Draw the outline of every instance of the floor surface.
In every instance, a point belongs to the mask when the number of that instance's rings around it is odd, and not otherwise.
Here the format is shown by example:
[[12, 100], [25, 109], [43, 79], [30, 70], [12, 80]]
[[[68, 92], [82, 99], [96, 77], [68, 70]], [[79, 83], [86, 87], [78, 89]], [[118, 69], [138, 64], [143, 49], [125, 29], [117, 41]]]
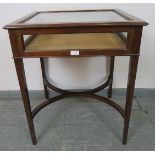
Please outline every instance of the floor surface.
[[[0, 99], [0, 150], [49, 150], [54, 151], [69, 150], [74, 151], [78, 150], [80, 151], [91, 150], [95, 151], [108, 150], [155, 150], [155, 96], [139, 95], [134, 97], [130, 126], [127, 145], [122, 145], [121, 141], [122, 135], [123, 124], [123, 120], [118, 112], [111, 107], [101, 102], [91, 99], [80, 97], [69, 98], [55, 103], [50, 105], [44, 109], [36, 116], [34, 121], [38, 143], [36, 146], [32, 145], [27, 124], [23, 107], [22, 100], [17, 98], [10, 98]], [[117, 93], [117, 94], [114, 93], [112, 98], [120, 103], [121, 106], [124, 107], [125, 99], [125, 95]], [[31, 103], [32, 107], [40, 103], [43, 99], [35, 98], [37, 99], [32, 98]]]

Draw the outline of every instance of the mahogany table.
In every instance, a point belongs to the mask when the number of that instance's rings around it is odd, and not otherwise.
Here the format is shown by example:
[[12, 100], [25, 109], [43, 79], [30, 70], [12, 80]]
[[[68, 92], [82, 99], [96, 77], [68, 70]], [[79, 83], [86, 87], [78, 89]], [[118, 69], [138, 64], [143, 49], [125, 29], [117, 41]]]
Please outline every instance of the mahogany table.
[[[48, 105], [56, 101], [73, 96], [80, 96], [89, 97], [103, 102], [115, 108], [121, 115], [124, 119], [124, 126], [122, 143], [126, 145], [128, 132], [133, 96], [136, 76], [139, 54], [140, 56], [140, 46], [143, 26], [149, 25], [146, 22], [128, 14], [120, 10], [109, 9], [107, 10], [87, 10], [65, 11], [49, 11], [35, 12], [27, 16], [5, 26], [3, 28], [8, 30], [13, 54], [14, 61], [18, 78], [28, 124], [33, 144], [37, 143], [33, 121], [34, 118], [39, 111]], [[110, 71], [107, 81], [100, 86], [93, 89], [73, 92], [68, 90], [61, 89], [55, 86], [48, 81], [44, 60], [45, 58], [54, 57], [84, 57], [108, 56], [111, 58]], [[23, 58], [40, 58], [43, 79], [45, 96], [45, 101], [37, 106], [32, 111], [30, 104], [29, 95], [27, 87], [23, 62]], [[130, 58], [127, 89], [125, 110], [111, 99], [113, 78], [114, 62], [115, 56], [129, 56]], [[108, 97], [99, 96], [95, 93], [109, 86], [108, 93]], [[61, 94], [50, 99], [48, 89], [51, 89]]]

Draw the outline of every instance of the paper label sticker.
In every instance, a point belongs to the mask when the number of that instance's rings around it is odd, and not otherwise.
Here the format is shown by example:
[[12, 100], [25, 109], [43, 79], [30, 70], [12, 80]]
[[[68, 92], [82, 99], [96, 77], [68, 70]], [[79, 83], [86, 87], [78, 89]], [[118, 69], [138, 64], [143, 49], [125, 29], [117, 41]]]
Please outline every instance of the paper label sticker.
[[70, 55], [79, 55], [79, 51], [77, 50], [71, 50], [70, 53]]

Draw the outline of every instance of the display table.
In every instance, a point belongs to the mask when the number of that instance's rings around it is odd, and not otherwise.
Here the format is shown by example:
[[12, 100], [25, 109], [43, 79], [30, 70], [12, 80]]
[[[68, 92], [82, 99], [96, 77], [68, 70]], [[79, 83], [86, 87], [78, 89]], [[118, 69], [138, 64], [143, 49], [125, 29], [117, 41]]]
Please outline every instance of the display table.
[[[103, 102], [115, 108], [121, 115], [124, 119], [124, 127], [122, 143], [126, 145], [128, 132], [131, 111], [136, 75], [139, 55], [142, 32], [143, 26], [149, 25], [146, 22], [128, 14], [120, 10], [108, 9], [110, 10], [93, 10], [59, 11], [51, 11], [35, 12], [27, 16], [5, 26], [4, 29], [8, 29], [14, 60], [17, 73], [25, 110], [33, 144], [37, 143], [33, 121], [34, 118], [39, 111], [48, 105], [54, 102], [68, 97], [79, 96], [89, 97]], [[110, 67], [110, 73], [106, 82], [100, 86], [93, 89], [73, 92], [68, 90], [61, 89], [53, 85], [49, 82], [47, 77], [44, 59], [52, 57], [81, 57], [83, 56], [87, 57], [94, 56], [92, 57], [101, 56], [108, 56], [111, 58]], [[45, 94], [45, 101], [32, 110], [30, 104], [29, 95], [27, 87], [23, 62], [23, 58], [40, 58]], [[112, 88], [114, 64], [114, 60], [115, 56], [129, 56], [130, 58], [127, 89], [125, 110], [110, 98], [112, 93]], [[109, 86], [108, 93], [108, 98], [95, 94], [99, 91]], [[50, 98], [48, 89], [51, 89], [61, 94], [54, 97]]]

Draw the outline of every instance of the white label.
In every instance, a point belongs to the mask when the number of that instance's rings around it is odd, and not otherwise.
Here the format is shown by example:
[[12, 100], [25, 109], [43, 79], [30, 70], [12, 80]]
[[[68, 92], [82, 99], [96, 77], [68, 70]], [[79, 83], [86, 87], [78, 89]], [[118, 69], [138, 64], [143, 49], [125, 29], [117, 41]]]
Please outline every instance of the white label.
[[79, 55], [79, 51], [75, 50], [77, 51], [73, 50], [71, 50], [70, 53], [70, 55]]

